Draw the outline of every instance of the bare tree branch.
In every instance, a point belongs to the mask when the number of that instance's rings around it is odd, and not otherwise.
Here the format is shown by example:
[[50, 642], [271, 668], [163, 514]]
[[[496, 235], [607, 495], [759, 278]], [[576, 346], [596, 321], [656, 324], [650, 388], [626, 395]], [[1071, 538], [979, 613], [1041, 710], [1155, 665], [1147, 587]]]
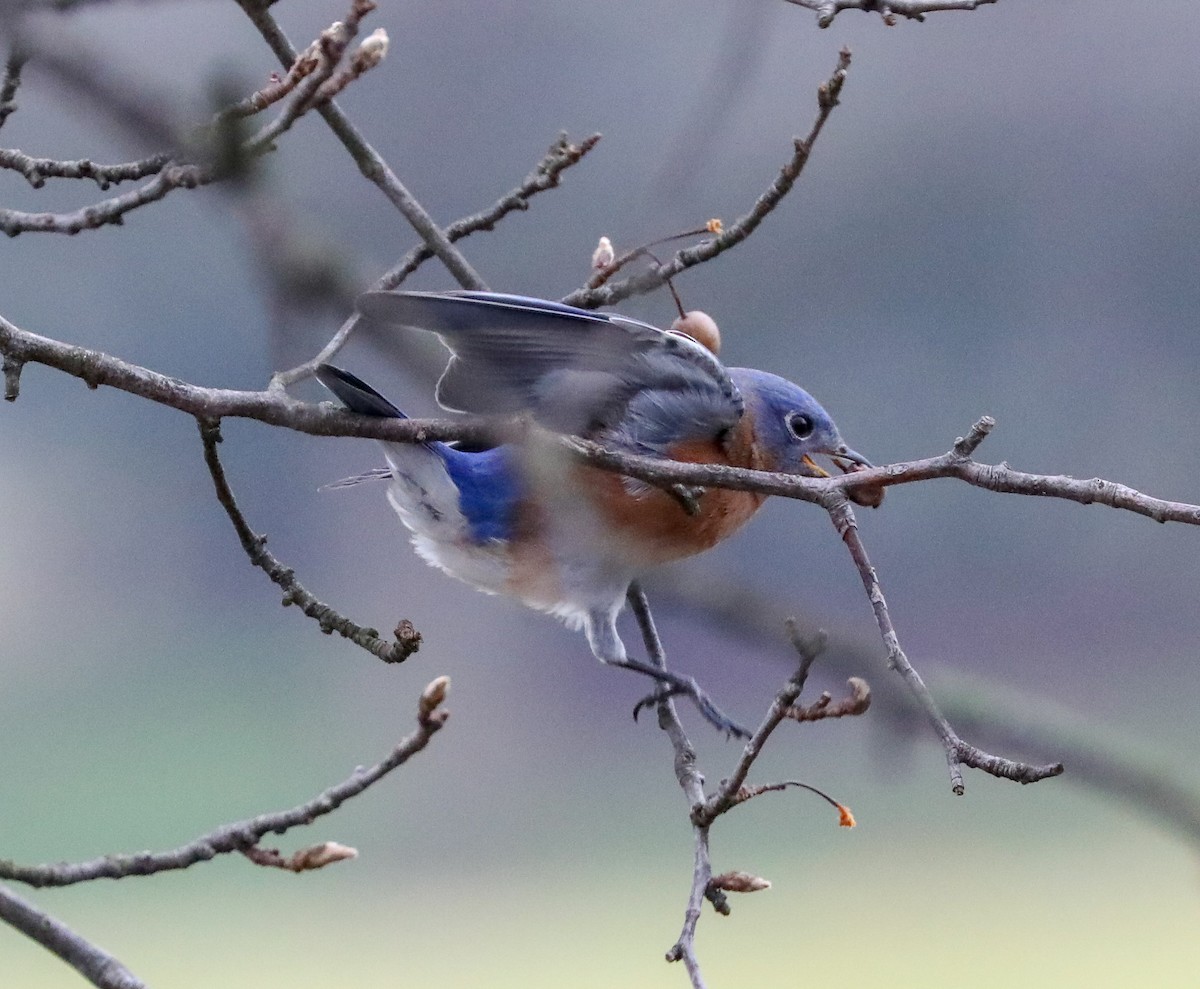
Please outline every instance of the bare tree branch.
[[[1092, 720], [1044, 698], [974, 675], [942, 669], [933, 676], [939, 708], [958, 729], [991, 745], [1026, 752], [1055, 752], [1070, 769], [1061, 779], [1101, 797], [1128, 804], [1158, 826], [1200, 848], [1200, 792], [1171, 768], [1179, 756], [1135, 738], [1114, 735], [1113, 724]], [[723, 584], [710, 573], [694, 581], [679, 573], [649, 586], [660, 602], [724, 630], [730, 636], [769, 648], [779, 644], [771, 630], [788, 607], [742, 584]], [[898, 683], [896, 689], [871, 694], [872, 724], [906, 741], [924, 740], [928, 736], [926, 716], [914, 697]], [[842, 641], [826, 650], [821, 663], [844, 677], [875, 668], [880, 662], [875, 652]]]
[[5, 63], [4, 74], [0, 83], [0, 128], [5, 124], [7, 118], [19, 107], [14, 100], [21, 81], [21, 72], [28, 57], [19, 45], [13, 44]]
[[866, 469], [832, 478], [814, 478], [768, 473], [720, 465], [684, 465], [648, 458], [614, 453], [590, 441], [573, 438], [566, 443], [591, 465], [626, 474], [662, 488], [675, 484], [753, 491], [815, 503], [838, 491], [867, 500], [874, 489], [938, 478], [953, 478], [990, 491], [1067, 500], [1086, 505], [1099, 504], [1148, 517], [1160, 523], [1173, 522], [1200, 526], [1200, 505], [1158, 499], [1121, 484], [1099, 478], [1077, 479], [1061, 475], [1043, 475], [1014, 471], [1005, 464], [992, 465], [976, 462], [968, 455], [976, 448], [967, 441], [988, 435], [996, 421], [985, 416], [976, 423], [966, 441], [959, 437], [951, 451], [936, 457]]
[[[600, 134], [595, 134], [574, 145], [562, 134], [521, 184], [484, 210], [450, 224], [445, 231], [448, 241], [454, 242], [480, 230], [492, 230], [496, 223], [511, 212], [529, 209], [529, 199], [536, 194], [558, 186], [562, 172], [582, 159], [600, 140]], [[303, 364], [273, 376], [268, 390], [282, 389], [311, 376], [319, 365], [332, 359], [345, 344], [360, 322], [360, 316], [356, 313], [349, 317], [317, 355]], [[426, 243], [409, 251], [401, 261], [377, 280], [372, 287], [377, 290], [394, 289], [426, 261], [434, 257], [434, 252]]]
[[137, 161], [114, 164], [97, 164], [89, 159], [65, 160], [46, 158], [35, 158], [16, 149], [0, 149], [0, 167], [20, 172], [35, 190], [44, 187], [47, 178], [79, 179], [90, 179], [96, 182], [100, 189], [106, 190], [113, 184], [142, 179], [159, 173], [173, 158], [169, 153], [159, 153]]
[[[919, 700], [945, 747], [954, 793], [963, 793], [962, 764], [1027, 784], [1062, 772], [1061, 764], [1033, 766], [994, 756], [962, 740], [951, 728], [901, 648], [882, 593], [860, 538], [847, 495], [885, 485], [939, 476], [954, 476], [988, 489], [1090, 502], [1098, 500], [1157, 519], [1200, 524], [1200, 506], [1163, 502], [1106, 481], [1087, 482], [1087, 498], [1081, 497], [1080, 482], [1034, 475], [1002, 476], [1008, 469], [970, 467], [970, 455], [992, 428], [992, 420], [984, 418], [943, 457], [896, 467], [873, 468], [835, 478], [814, 479], [713, 465], [684, 464], [615, 453], [579, 438], [563, 438], [562, 445], [591, 464], [662, 486], [677, 484], [725, 487], [786, 496], [823, 505], [849, 549], [869, 598], [892, 665]], [[107, 356], [26, 333], [0, 317], [0, 349], [11, 369], [32, 361], [57, 367], [86, 380], [90, 385], [109, 384], [210, 420], [228, 416], [248, 417], [314, 434], [367, 436], [405, 441], [435, 439], [497, 438], [497, 427], [476, 421], [463, 424], [372, 418], [295, 402], [281, 392], [239, 392], [198, 388]]]
[[787, 2], [817, 12], [819, 28], [828, 28], [842, 10], [858, 10], [880, 13], [887, 26], [894, 26], [897, 16], [923, 21], [927, 13], [956, 10], [969, 11], [985, 4], [994, 4], [997, 0], [787, 0]]
[[[319, 112], [354, 160], [364, 176], [381, 189], [463, 288], [486, 291], [487, 285], [393, 172], [381, 156], [365, 139], [333, 100], [319, 107]], [[239, 4], [284, 66], [290, 66], [296, 58], [295, 50], [269, 11], [266, 0], [238, 0]]]
[[838, 103], [851, 58], [850, 49], [842, 48], [836, 68], [830, 78], [818, 87], [818, 115], [807, 137], [794, 139], [792, 156], [771, 185], [756, 202], [750, 212], [726, 227], [712, 239], [679, 251], [665, 264], [628, 278], [593, 288], [581, 288], [564, 297], [562, 301], [567, 304], [589, 308], [611, 305], [631, 296], [643, 294], [661, 286], [682, 271], [711, 259], [746, 239], [776, 207], [791, 189], [804, 168], [823, 126]]
[[961, 769], [962, 764], [981, 770], [991, 775], [1024, 783], [1030, 783], [1062, 774], [1062, 763], [1037, 766], [1023, 763], [990, 754], [960, 738], [941, 712], [921, 677], [912, 666], [900, 645], [881, 587], [858, 533], [854, 514], [846, 497], [838, 493], [825, 506], [836, 529], [846, 544], [858, 570], [871, 605], [888, 655], [889, 666], [898, 672], [926, 714], [942, 742], [946, 754], [953, 792], [960, 796], [965, 790]]
[[116, 958], [86, 940], [62, 923], [44, 912], [6, 887], [0, 885], [0, 919], [27, 936], [73, 967], [87, 980], [101, 989], [145, 989], [145, 984], [135, 976]]
[[229, 517], [242, 545], [252, 564], [265, 572], [270, 579], [284, 591], [283, 606], [297, 605], [305, 615], [316, 620], [325, 634], [336, 632], [387, 663], [401, 663], [420, 647], [421, 636], [407, 619], [399, 621], [394, 633], [395, 639], [391, 643], [383, 640], [376, 629], [359, 626], [329, 606], [319, 601], [300, 584], [291, 568], [285, 566], [266, 549], [266, 537], [253, 532], [237, 505], [217, 452], [217, 444], [222, 441], [219, 420], [198, 419], [206, 464], [215, 485], [217, 498]]
[[[590, 464], [663, 486], [678, 484], [725, 487], [786, 496], [823, 505], [848, 546], [866, 590], [892, 664], [920, 702], [945, 747], [954, 791], [963, 792], [961, 764], [1025, 783], [1061, 773], [1061, 764], [1032, 766], [993, 756], [963, 741], [942, 716], [924, 684], [901, 649], [880, 588], [862, 543], [847, 497], [856, 487], [863, 489], [939, 476], [953, 476], [990, 489], [1088, 502], [1098, 500], [1157, 519], [1200, 524], [1200, 506], [1163, 502], [1106, 481], [1086, 482], [1086, 498], [1081, 491], [1081, 482], [1034, 475], [1002, 476], [1012, 471], [973, 464], [969, 456], [991, 429], [992, 420], [984, 418], [944, 456], [912, 464], [870, 469], [836, 478], [814, 479], [713, 465], [684, 464], [609, 452], [593, 443], [575, 438], [562, 439], [562, 445]], [[109, 384], [202, 417], [243, 416], [316, 434], [368, 436], [398, 440], [497, 438], [498, 428], [483, 422], [447, 423], [371, 418], [296, 402], [280, 392], [238, 392], [198, 388], [103, 355], [26, 333], [0, 318], [0, 351], [7, 359], [6, 381], [9, 393], [21, 366], [30, 361], [52, 365], [84, 379], [91, 385]]]
[[19, 882], [35, 887], [61, 887], [103, 878], [116, 879], [182, 869], [212, 859], [218, 855], [244, 851], [255, 846], [269, 833], [282, 834], [294, 827], [310, 824], [335, 810], [346, 801], [360, 794], [422, 750], [447, 721], [449, 713], [442, 705], [449, 687], [449, 677], [435, 678], [424, 690], [419, 700], [416, 730], [399, 742], [383, 760], [366, 769], [359, 768], [348, 778], [299, 806], [224, 825], [183, 846], [169, 851], [111, 855], [83, 862], [24, 866], [0, 859], [0, 879]]
[[0, 209], [0, 230], [12, 238], [23, 232], [34, 232], [72, 234], [110, 224], [121, 224], [126, 214], [145, 205], [161, 200], [173, 190], [181, 188], [197, 188], [214, 180], [215, 175], [209, 170], [197, 165], [174, 164], [163, 167], [154, 179], [132, 191], [70, 212], [32, 212], [10, 209]]
[[825, 648], [827, 639], [823, 630], [806, 639], [800, 636], [794, 619], [788, 619], [787, 626], [793, 645], [800, 657], [800, 664], [773, 701], [763, 721], [745, 746], [742, 755], [729, 778], [723, 781], [714, 795], [700, 808], [693, 810], [693, 821], [698, 825], [709, 825], [737, 802], [737, 794], [741, 790], [752, 767], [770, 736], [788, 715], [802, 692], [812, 665]]
[[[705, 797], [703, 776], [697, 767], [695, 750], [680, 721], [672, 700], [667, 696], [657, 704], [660, 728], [666, 733], [673, 750], [676, 779], [689, 804], [694, 844], [693, 873], [680, 936], [665, 956], [668, 962], [683, 961], [693, 989], [706, 989], [695, 947], [695, 935], [705, 900], [710, 901], [717, 912], [727, 915], [730, 910], [724, 891], [747, 892], [768, 888], [770, 883], [744, 872], [728, 872], [714, 877], [711, 864], [710, 830], [717, 817], [754, 795], [744, 788], [745, 779], [769, 737], [785, 718], [802, 691], [810, 667], [826, 644], [823, 631], [808, 639], [799, 636], [793, 621], [787, 627], [800, 657], [800, 667], [781, 689], [760, 725], [747, 742], [732, 775], [721, 783], [711, 797]], [[644, 593], [636, 583], [630, 586], [628, 601], [636, 619], [652, 666], [666, 670], [665, 653]], [[848, 810], [807, 784], [792, 781], [754, 789], [765, 792], [795, 785], [814, 790], [842, 811], [842, 824], [854, 824]]]
[[[126, 213], [162, 199], [174, 189], [200, 187], [237, 173], [247, 161], [273, 150], [273, 145], [303, 114], [328, 102], [343, 87], [380, 61], [374, 50], [359, 46], [341, 72], [336, 71], [357, 31], [360, 19], [375, 7], [370, 0], [355, 0], [347, 19], [326, 30], [294, 63], [288, 78], [301, 80], [288, 101], [276, 118], [234, 149], [207, 163], [188, 162], [173, 154], [118, 166], [100, 166], [99, 175], [105, 179], [137, 177], [139, 173], [156, 174], [152, 180], [131, 191], [68, 213], [34, 212], [0, 209], [0, 230], [12, 237], [24, 232], [46, 232], [70, 234], [122, 222]], [[96, 176], [96, 165], [29, 158], [11, 150], [0, 157], [0, 164], [19, 169], [36, 186], [44, 172], [69, 177]], [[127, 96], [114, 104], [133, 124], [153, 134], [171, 138], [170, 128], [162, 122], [155, 109]], [[84, 85], [74, 61], [57, 53], [48, 56], [55, 71], [77, 86]], [[225, 114], [217, 114], [216, 129], [244, 113], [241, 103]], [[113, 82], [107, 89], [123, 90]]]
[[[683, 929], [676, 943], [666, 954], [667, 961], [683, 961], [694, 989], [706, 989], [694, 945], [695, 930], [702, 912], [708, 882], [712, 875], [709, 853], [709, 827], [693, 822], [694, 852], [693, 881], [687, 902]], [[705, 803], [703, 777], [696, 766], [696, 752], [685, 732], [672, 700], [668, 697], [657, 705], [659, 726], [667, 735], [673, 749], [675, 776], [693, 813]], [[665, 652], [655, 626], [646, 597], [638, 584], [634, 583], [629, 588], [628, 602], [639, 626], [650, 662], [659, 668], [666, 669]]]

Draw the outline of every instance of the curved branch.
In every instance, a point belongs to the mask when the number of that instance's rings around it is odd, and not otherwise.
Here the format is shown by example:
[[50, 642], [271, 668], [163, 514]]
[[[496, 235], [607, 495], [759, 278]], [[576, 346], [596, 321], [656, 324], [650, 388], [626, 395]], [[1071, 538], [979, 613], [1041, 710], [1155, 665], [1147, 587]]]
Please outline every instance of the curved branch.
[[0, 167], [21, 173], [34, 189], [44, 188], [46, 178], [81, 179], [90, 179], [96, 182], [100, 189], [106, 190], [113, 184], [141, 179], [160, 173], [172, 159], [170, 154], [159, 153], [137, 161], [114, 164], [97, 164], [89, 159], [65, 160], [32, 157], [16, 149], [0, 149]]
[[1062, 763], [1035, 766], [993, 755], [966, 742], [956, 733], [940, 710], [920, 675], [911, 664], [900, 645], [880, 584], [859, 536], [853, 511], [845, 495], [838, 493], [830, 498], [825, 506], [836, 529], [848, 547], [864, 586], [888, 655], [888, 666], [898, 672], [941, 739], [948, 763], [953, 792], [961, 796], [965, 790], [961, 765], [979, 769], [991, 775], [1026, 784], [1062, 774], [1064, 770]]
[[15, 97], [21, 81], [21, 72], [28, 57], [20, 46], [14, 44], [11, 48], [5, 63], [4, 74], [0, 84], [0, 128], [4, 125], [7, 119], [18, 107]]
[[100, 989], [145, 989], [145, 984], [135, 976], [116, 958], [86, 940], [62, 923], [0, 884], [0, 919], [27, 936], [73, 967], [85, 978]]
[[852, 9], [880, 13], [888, 26], [894, 26], [897, 16], [923, 22], [927, 13], [956, 10], [967, 11], [973, 10], [982, 5], [994, 3], [998, 0], [785, 0], [790, 3], [814, 11], [818, 14], [818, 25], [822, 28], [830, 27], [839, 12]]
[[375, 629], [359, 626], [330, 607], [319, 601], [301, 585], [292, 569], [285, 566], [266, 549], [266, 537], [254, 533], [238, 507], [217, 452], [217, 444], [222, 441], [218, 420], [198, 419], [206, 463], [216, 489], [217, 499], [230, 519], [242, 545], [252, 564], [265, 572], [270, 579], [284, 591], [283, 605], [297, 605], [305, 615], [317, 621], [325, 634], [338, 633], [386, 663], [401, 663], [420, 647], [421, 636], [407, 619], [396, 625], [394, 642], [384, 641]]
[[[562, 172], [582, 159], [600, 140], [601, 135], [593, 134], [576, 145], [569, 142], [566, 135], [562, 134], [521, 184], [484, 210], [456, 221], [444, 229], [447, 237], [452, 243], [480, 230], [490, 230], [509, 212], [529, 209], [529, 199], [535, 194], [559, 186]], [[337, 354], [360, 323], [360, 316], [356, 313], [347, 319], [320, 352], [310, 360], [287, 371], [275, 373], [268, 386], [269, 390], [283, 389], [313, 375], [319, 364], [329, 361]], [[426, 261], [436, 256], [431, 248], [424, 244], [410, 250], [400, 262], [377, 280], [372, 288], [378, 290], [394, 289]]]
[[852, 54], [847, 48], [842, 48], [836, 68], [830, 78], [818, 88], [818, 115], [808, 135], [793, 140], [793, 154], [771, 185], [758, 199], [749, 213], [741, 217], [712, 239], [679, 251], [666, 263], [634, 276], [592, 288], [581, 288], [564, 297], [561, 302], [585, 308], [595, 308], [614, 304], [633, 295], [643, 294], [659, 287], [686, 269], [708, 261], [746, 239], [777, 206], [792, 188], [808, 160], [813, 146], [832, 111], [837, 106]]
[[[349, 153], [364, 176], [383, 192], [464, 289], [486, 290], [488, 286], [403, 184], [375, 149], [370, 145], [335, 102], [331, 101], [319, 107], [320, 114]], [[284, 66], [289, 67], [296, 59], [296, 52], [262, 0], [236, 0]], [[362, 4], [371, 0], [355, 0]]]
[[[294, 61], [287, 77], [293, 94], [273, 121], [214, 161], [203, 163], [181, 161], [182, 154], [158, 155], [144, 161], [115, 166], [95, 166], [89, 162], [64, 162], [30, 158], [18, 152], [0, 152], [0, 165], [20, 170], [37, 187], [44, 171], [69, 177], [97, 177], [97, 168], [104, 179], [135, 178], [154, 173], [155, 178], [136, 189], [71, 212], [59, 213], [0, 209], [0, 230], [11, 237], [27, 232], [74, 234], [109, 224], [120, 224], [127, 213], [161, 199], [177, 188], [196, 188], [233, 176], [251, 160], [273, 150], [274, 144], [306, 112], [325, 105], [346, 85], [379, 62], [378, 48], [357, 47], [345, 66], [335, 74], [357, 32], [360, 19], [375, 7], [371, 0], [355, 0], [348, 17], [327, 30]], [[146, 106], [126, 99], [120, 110], [140, 127], [155, 132], [169, 131]], [[217, 129], [236, 117], [245, 116], [240, 103], [215, 118]], [[74, 67], [63, 66], [59, 57], [56, 70], [80, 86]]]
[[215, 177], [211, 170], [198, 165], [170, 164], [162, 167], [154, 179], [131, 191], [70, 212], [61, 213], [24, 211], [0, 208], [0, 231], [11, 237], [27, 232], [74, 234], [109, 224], [121, 224], [126, 213], [160, 200], [177, 188], [195, 188], [212, 182]]
[[241, 852], [254, 847], [268, 832], [281, 834], [294, 827], [310, 824], [361, 793], [422, 750], [447, 721], [450, 712], [441, 707], [449, 687], [449, 677], [438, 677], [426, 687], [419, 700], [417, 729], [397, 744], [388, 756], [370, 768], [359, 768], [347, 779], [297, 807], [225, 825], [197, 838], [188, 844], [166, 852], [110, 855], [84, 862], [24, 866], [0, 859], [0, 879], [21, 882], [34, 887], [60, 887], [104, 878], [117, 879], [183, 869], [223, 854]]

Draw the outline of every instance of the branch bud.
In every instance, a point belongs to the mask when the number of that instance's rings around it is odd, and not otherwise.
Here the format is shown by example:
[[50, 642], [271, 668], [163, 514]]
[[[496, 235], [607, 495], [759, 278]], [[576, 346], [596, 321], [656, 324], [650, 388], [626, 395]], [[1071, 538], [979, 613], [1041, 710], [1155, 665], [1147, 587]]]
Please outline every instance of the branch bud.
[[297, 852], [292, 856], [291, 867], [296, 872], [316, 870], [337, 862], [356, 858], [358, 854], [357, 849], [331, 841], [315, 845]]
[[353, 64], [356, 71], [362, 72], [377, 66], [384, 58], [388, 52], [389, 40], [386, 30], [378, 27], [373, 33], [363, 40], [356, 50], [353, 57]]
[[420, 698], [418, 712], [418, 720], [425, 723], [444, 701], [448, 693], [451, 679], [447, 676], [439, 676], [429, 683], [423, 691]]
[[597, 246], [593, 253], [591, 262], [593, 269], [600, 270], [606, 267], [613, 262], [615, 255], [614, 249], [610, 239], [605, 236], [601, 236]]
[[714, 877], [710, 880], [709, 887], [735, 893], [748, 893], [760, 891], [771, 888], [771, 882], [765, 878], [739, 871], [731, 871]]

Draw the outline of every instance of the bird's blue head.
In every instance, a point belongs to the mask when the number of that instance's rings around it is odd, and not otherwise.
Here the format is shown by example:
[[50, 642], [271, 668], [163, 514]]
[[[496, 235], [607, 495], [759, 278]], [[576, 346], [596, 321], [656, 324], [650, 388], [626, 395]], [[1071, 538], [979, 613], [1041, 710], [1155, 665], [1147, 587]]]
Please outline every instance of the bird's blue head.
[[812, 459], [814, 455], [827, 455], [844, 472], [871, 466], [865, 458], [847, 446], [830, 416], [818, 402], [804, 390], [788, 380], [764, 371], [742, 368], [728, 368], [729, 374], [741, 392], [753, 422], [756, 443], [772, 463], [773, 469], [779, 472], [803, 475], [829, 477], [828, 473]]

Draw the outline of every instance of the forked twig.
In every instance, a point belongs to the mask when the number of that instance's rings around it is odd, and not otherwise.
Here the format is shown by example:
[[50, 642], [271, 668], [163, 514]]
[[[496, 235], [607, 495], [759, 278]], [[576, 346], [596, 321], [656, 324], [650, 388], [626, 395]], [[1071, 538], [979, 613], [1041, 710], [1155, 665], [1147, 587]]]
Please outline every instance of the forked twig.
[[[722, 915], [731, 912], [725, 892], [751, 892], [769, 887], [770, 882], [740, 870], [713, 875], [710, 851], [710, 830], [716, 819], [735, 806], [759, 794], [798, 786], [815, 791], [839, 809], [841, 824], [853, 827], [853, 818], [848, 809], [807, 784], [794, 781], [751, 788], [745, 786], [746, 777], [770, 735], [784, 721], [800, 695], [813, 661], [825, 646], [824, 632], [806, 639], [800, 636], [791, 620], [787, 627], [800, 657], [800, 667], [779, 692], [760, 725], [745, 746], [733, 772], [710, 797], [704, 794], [703, 777], [697, 766], [695, 750], [680, 721], [673, 702], [668, 698], [658, 702], [659, 722], [673, 748], [676, 779], [689, 803], [694, 843], [692, 879], [681, 934], [665, 955], [667, 962], [683, 961], [693, 989], [704, 989], [705, 983], [695, 948], [696, 929], [706, 900]], [[635, 582], [629, 589], [628, 599], [652, 664], [665, 670], [665, 653], [643, 591]]]
[[595, 308], [614, 304], [626, 298], [656, 289], [684, 270], [712, 259], [746, 239], [779, 204], [794, 185], [808, 160], [813, 147], [832, 111], [837, 106], [851, 60], [851, 50], [842, 48], [836, 68], [829, 79], [818, 87], [818, 115], [807, 137], [794, 139], [792, 156], [749, 212], [721, 230], [715, 237], [679, 251], [666, 263], [639, 274], [594, 288], [583, 287], [562, 298], [564, 303], [585, 308]]
[[242, 852], [258, 845], [262, 838], [271, 833], [282, 834], [295, 827], [309, 825], [360, 794], [424, 749], [431, 739], [446, 723], [450, 713], [442, 706], [449, 687], [449, 678], [442, 676], [428, 684], [418, 700], [417, 729], [400, 741], [384, 759], [369, 768], [357, 768], [351, 776], [298, 806], [221, 826], [180, 847], [167, 851], [105, 856], [82, 862], [24, 866], [0, 859], [0, 879], [19, 882], [35, 887], [60, 887], [101, 879], [118, 879], [183, 869], [223, 854]]
[[[562, 133], [521, 184], [485, 209], [456, 221], [446, 228], [445, 235], [450, 242], [455, 242], [477, 231], [490, 230], [508, 213], [529, 209], [530, 197], [560, 185], [562, 172], [578, 162], [593, 149], [600, 139], [600, 134], [594, 134], [574, 145]], [[355, 312], [347, 319], [316, 356], [296, 367], [274, 374], [268, 386], [269, 390], [280, 390], [312, 376], [318, 366], [331, 360], [346, 343], [360, 323], [360, 316]], [[377, 290], [394, 289], [426, 261], [436, 256], [426, 243], [409, 251], [397, 264], [378, 279], [372, 287]]]
[[216, 446], [222, 441], [219, 420], [198, 418], [206, 463], [214, 484], [218, 500], [228, 516], [251, 563], [260, 569], [284, 591], [283, 606], [297, 605], [304, 614], [318, 622], [322, 631], [327, 634], [338, 633], [386, 663], [401, 663], [420, 647], [421, 636], [406, 618], [396, 626], [394, 642], [383, 641], [376, 629], [359, 626], [329, 606], [319, 601], [301, 585], [292, 569], [285, 566], [266, 549], [266, 537], [253, 532], [237, 505], [235, 497], [229, 485]]

